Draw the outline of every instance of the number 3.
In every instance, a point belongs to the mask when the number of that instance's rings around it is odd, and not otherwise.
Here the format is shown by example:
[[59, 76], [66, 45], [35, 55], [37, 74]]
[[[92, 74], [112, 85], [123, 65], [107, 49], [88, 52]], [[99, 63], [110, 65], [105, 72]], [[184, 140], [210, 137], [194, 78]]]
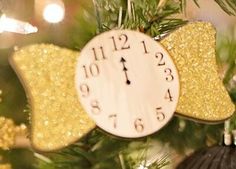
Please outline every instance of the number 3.
[[174, 80], [174, 76], [172, 74], [172, 70], [169, 68], [167, 68], [163, 71], [166, 73], [167, 73], [166, 81], [168, 81], [169, 82]]

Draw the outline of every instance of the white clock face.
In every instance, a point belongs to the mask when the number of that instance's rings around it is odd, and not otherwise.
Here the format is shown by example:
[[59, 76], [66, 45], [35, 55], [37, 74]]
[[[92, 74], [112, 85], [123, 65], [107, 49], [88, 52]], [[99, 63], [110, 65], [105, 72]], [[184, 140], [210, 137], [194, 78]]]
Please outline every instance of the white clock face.
[[176, 108], [179, 96], [179, 80], [176, 68], [171, 58], [165, 49], [158, 43], [149, 37], [139, 32], [127, 30], [113, 30], [99, 35], [92, 39], [82, 50], [78, 60], [76, 74], [76, 86], [80, 101], [85, 110], [100, 128], [114, 135], [122, 137], [131, 138], [142, 137], [154, 133], [163, 127], [172, 117]]

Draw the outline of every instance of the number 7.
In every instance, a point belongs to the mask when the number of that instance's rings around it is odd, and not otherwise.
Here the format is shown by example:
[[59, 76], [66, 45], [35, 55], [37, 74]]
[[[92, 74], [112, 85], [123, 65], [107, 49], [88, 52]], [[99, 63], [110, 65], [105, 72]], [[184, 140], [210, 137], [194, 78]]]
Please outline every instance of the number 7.
[[110, 115], [109, 116], [109, 120], [110, 118], [113, 122], [113, 127], [116, 128], [117, 126], [117, 114], [112, 114]]

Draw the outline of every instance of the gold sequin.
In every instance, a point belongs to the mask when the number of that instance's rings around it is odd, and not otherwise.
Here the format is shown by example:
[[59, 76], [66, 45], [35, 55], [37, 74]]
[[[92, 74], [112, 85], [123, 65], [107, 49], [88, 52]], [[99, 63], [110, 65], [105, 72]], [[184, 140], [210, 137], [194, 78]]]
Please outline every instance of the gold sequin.
[[189, 117], [194, 119], [212, 122], [222, 121], [230, 117], [235, 111], [235, 107], [230, 98], [219, 77], [217, 70], [215, 46], [216, 40], [215, 42], [216, 32], [213, 26], [209, 23], [199, 22], [195, 22], [182, 27], [172, 33], [166, 38], [161, 42], [168, 51], [174, 60], [176, 64], [177, 68], [179, 72], [181, 88], [180, 97], [177, 109], [178, 114]]
[[42, 44], [40, 45], [32, 45], [21, 49], [14, 54], [11, 60], [12, 64], [22, 81], [24, 85], [31, 104], [32, 114], [32, 127], [31, 136], [33, 146], [37, 149], [43, 151], [49, 151], [61, 148], [68, 145], [82, 137], [95, 127], [94, 123], [83, 110], [78, 100], [75, 87], [74, 81], [76, 62], [79, 53], [67, 49], [63, 49], [53, 45]]
[[28, 132], [27, 128], [25, 124], [20, 124], [22, 125], [16, 126], [13, 121], [13, 120], [3, 117], [0, 117], [0, 148], [4, 150], [8, 150], [13, 147], [14, 147], [18, 137], [21, 137], [26, 138], [28, 134]]
[[0, 148], [6, 150], [7, 150], [14, 145], [15, 141], [15, 137], [16, 133], [15, 130], [15, 126], [14, 122], [10, 119], [8, 119], [4, 117], [0, 117]]

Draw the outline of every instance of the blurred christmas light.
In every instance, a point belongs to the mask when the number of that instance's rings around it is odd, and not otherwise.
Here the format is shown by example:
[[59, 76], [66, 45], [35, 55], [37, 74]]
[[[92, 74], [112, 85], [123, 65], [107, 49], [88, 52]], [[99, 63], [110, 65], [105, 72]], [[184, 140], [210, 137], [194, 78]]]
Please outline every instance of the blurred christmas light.
[[148, 169], [148, 168], [142, 165], [141, 165], [136, 169]]
[[29, 23], [18, 20], [11, 18], [6, 17], [6, 16], [4, 13], [0, 18], [0, 33], [5, 32], [5, 31], [8, 32], [12, 32], [22, 34], [27, 34], [34, 33], [38, 31], [37, 27], [33, 26], [30, 24]]
[[53, 1], [51, 2], [46, 4], [46, 6], [44, 8], [43, 12], [43, 16], [46, 21], [50, 23], [57, 23], [61, 22], [64, 18], [65, 12], [64, 3], [61, 1]]

